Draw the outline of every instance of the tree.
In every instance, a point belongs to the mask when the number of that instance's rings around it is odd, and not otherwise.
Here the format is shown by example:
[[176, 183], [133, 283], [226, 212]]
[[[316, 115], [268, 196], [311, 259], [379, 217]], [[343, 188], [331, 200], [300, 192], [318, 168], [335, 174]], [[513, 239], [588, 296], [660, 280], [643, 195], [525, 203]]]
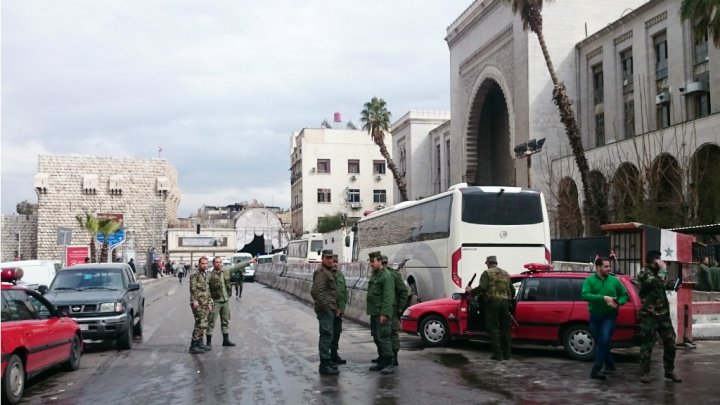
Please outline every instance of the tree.
[[17, 204], [16, 207], [16, 211], [18, 214], [31, 215], [37, 212], [38, 206], [38, 204], [31, 203], [27, 200], [23, 200], [23, 201]]
[[514, 14], [519, 12], [522, 21], [524, 30], [530, 29], [537, 37], [554, 87], [552, 97], [559, 110], [561, 121], [565, 127], [565, 131], [580, 175], [585, 202], [584, 209], [587, 222], [590, 216], [595, 214], [596, 206], [589, 182], [589, 166], [586, 158], [574, 109], [568, 96], [564, 83], [559, 81], [549, 54], [542, 29], [543, 22], [542, 15], [543, 0], [503, 0], [510, 5]]
[[703, 39], [708, 32], [712, 36], [715, 47], [720, 47], [720, 0], [683, 0], [680, 7], [680, 15], [683, 20], [690, 20], [693, 26], [695, 39], [698, 40]]
[[100, 257], [100, 262], [102, 263], [107, 262], [107, 258], [109, 246], [109, 239], [110, 235], [114, 234], [120, 227], [120, 223], [113, 219], [108, 218], [104, 219], [98, 219], [98, 233], [103, 235], [103, 243], [101, 248]]
[[97, 259], [96, 245], [95, 240], [97, 235], [99, 231], [99, 227], [98, 218], [94, 216], [87, 212], [84, 216], [80, 215], [76, 215], [76, 220], [80, 226], [90, 234], [90, 258], [92, 262]]
[[316, 228], [316, 232], [321, 233], [325, 233], [330, 232], [334, 230], [340, 229], [345, 226], [345, 222], [346, 216], [343, 214], [338, 212], [338, 213], [322, 218], [318, 223]]
[[403, 201], [408, 200], [407, 189], [404, 179], [400, 174], [397, 167], [391, 157], [384, 142], [385, 134], [389, 129], [391, 113], [387, 110], [386, 103], [382, 98], [373, 97], [369, 102], [365, 103], [364, 108], [361, 113], [361, 123], [364, 125], [362, 129], [368, 131], [375, 144], [379, 146], [381, 155], [385, 158], [386, 161], [400, 192]]

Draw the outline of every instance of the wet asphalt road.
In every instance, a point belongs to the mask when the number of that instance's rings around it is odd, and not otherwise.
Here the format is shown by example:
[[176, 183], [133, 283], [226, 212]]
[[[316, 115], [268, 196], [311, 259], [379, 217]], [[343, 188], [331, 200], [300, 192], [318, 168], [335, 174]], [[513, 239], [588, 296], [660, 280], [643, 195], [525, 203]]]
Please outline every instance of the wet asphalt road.
[[74, 372], [48, 371], [27, 386], [23, 404], [231, 404], [432, 404], [452, 402], [459, 404], [549, 403], [558, 404], [624, 403], [640, 404], [669, 403], [720, 403], [720, 342], [699, 342], [696, 350], [679, 349], [675, 367], [685, 380], [681, 385], [662, 380], [661, 347], [655, 349], [653, 374], [658, 380], [647, 385], [638, 382], [637, 348], [616, 351], [617, 373], [605, 382], [588, 379], [590, 364], [570, 360], [559, 350], [515, 347], [512, 361], [499, 363], [489, 360], [488, 346], [480, 342], [457, 342], [446, 348], [422, 349], [418, 337], [403, 334], [399, 368], [390, 377], [368, 371], [369, 360], [375, 357], [374, 345], [367, 328], [349, 321], [345, 322], [339, 350], [349, 363], [340, 367], [340, 376], [320, 376], [317, 372], [317, 322], [312, 307], [290, 296], [257, 283], [246, 283], [242, 299], [232, 298], [231, 340], [239, 345], [233, 348], [222, 347], [218, 320], [213, 351], [202, 355], [188, 355], [192, 321], [187, 283], [180, 287], [176, 279], [166, 278], [146, 283], [146, 309], [144, 335], [130, 351], [117, 351], [112, 343], [89, 344], [82, 359], [81, 369]]

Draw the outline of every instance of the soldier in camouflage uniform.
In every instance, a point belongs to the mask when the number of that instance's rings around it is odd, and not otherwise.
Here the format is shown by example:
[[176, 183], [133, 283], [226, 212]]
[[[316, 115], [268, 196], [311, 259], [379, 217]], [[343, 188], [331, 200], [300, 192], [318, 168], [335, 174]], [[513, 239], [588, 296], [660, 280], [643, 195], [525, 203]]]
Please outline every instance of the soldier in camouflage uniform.
[[394, 312], [395, 298], [395, 283], [393, 277], [387, 269], [385, 269], [380, 258], [382, 252], [370, 252], [369, 259], [372, 270], [372, 275], [368, 283], [367, 292], [367, 313], [370, 317], [371, 334], [377, 347], [379, 358], [376, 364], [370, 367], [370, 371], [379, 371], [384, 375], [393, 373], [393, 351], [391, 338], [392, 334], [392, 317]]
[[[211, 347], [212, 336], [214, 331], [215, 321], [219, 314], [221, 321], [221, 330], [223, 337], [223, 341], [222, 346], [235, 346], [237, 345], [229, 340], [229, 322], [231, 318], [229, 298], [232, 296], [232, 291], [230, 271], [223, 269], [223, 262], [221, 257], [218, 256], [213, 259], [213, 271], [209, 273], [208, 280], [209, 290], [214, 302], [214, 310], [209, 314], [208, 321], [207, 338], [206, 346]], [[233, 269], [243, 267], [255, 261], [254, 257], [253, 259], [236, 264]]]
[[485, 298], [484, 308], [485, 320], [493, 354], [491, 359], [499, 361], [510, 359], [511, 346], [510, 325], [510, 305], [515, 293], [509, 274], [497, 266], [497, 256], [488, 256], [485, 263], [489, 267], [481, 276], [480, 282], [477, 288], [472, 289], [469, 285], [466, 289], [466, 293]]
[[340, 316], [340, 310], [337, 303], [338, 297], [338, 286], [336, 276], [332, 270], [333, 266], [333, 254], [332, 250], [327, 249], [322, 251], [322, 265], [314, 272], [311, 291], [311, 295], [314, 301], [314, 307], [319, 324], [319, 345], [318, 343], [320, 362], [319, 373], [323, 375], [335, 375], [339, 374], [339, 370], [333, 366], [331, 359], [331, 352], [334, 335], [334, 327], [335, 319]]
[[[393, 307], [393, 316], [391, 322], [392, 337], [391, 338], [393, 354], [393, 366], [398, 366], [398, 353], [400, 349], [400, 340], [399, 336], [400, 324], [400, 318], [407, 305], [409, 290], [403, 280], [399, 270], [387, 266], [388, 262], [388, 257], [383, 255], [381, 258], [383, 265], [393, 277], [394, 283], [395, 296], [396, 298]], [[375, 362], [380, 359], [376, 359]]]
[[347, 364], [346, 360], [341, 358], [338, 353], [339, 347], [339, 341], [342, 330], [343, 317], [348, 298], [348, 293], [344, 275], [339, 268], [338, 261], [338, 254], [333, 254], [333, 266], [332, 270], [336, 278], [337, 286], [337, 304], [340, 312], [338, 316], [335, 317], [333, 327], [333, 338], [331, 348], [331, 362], [335, 364]]
[[676, 336], [669, 316], [669, 304], [665, 290], [673, 288], [666, 280], [667, 273], [666, 265], [661, 259], [661, 253], [657, 251], [649, 251], [646, 256], [646, 268], [636, 276], [642, 307], [639, 314], [641, 330], [640, 363], [640, 380], [644, 383], [650, 383], [649, 371], [652, 350], [655, 343], [655, 337], [656, 331], [660, 336], [664, 347], [663, 360], [665, 377], [677, 383], [682, 381], [674, 370], [674, 360], [676, 351], [675, 342]]
[[206, 334], [208, 314], [213, 308], [213, 302], [209, 292], [206, 272], [208, 265], [208, 259], [205, 257], [200, 257], [198, 264], [198, 271], [190, 276], [189, 286], [190, 290], [190, 300], [191, 306], [195, 320], [195, 325], [193, 331], [191, 344], [189, 352], [193, 354], [204, 353], [206, 349], [202, 342], [203, 335]]

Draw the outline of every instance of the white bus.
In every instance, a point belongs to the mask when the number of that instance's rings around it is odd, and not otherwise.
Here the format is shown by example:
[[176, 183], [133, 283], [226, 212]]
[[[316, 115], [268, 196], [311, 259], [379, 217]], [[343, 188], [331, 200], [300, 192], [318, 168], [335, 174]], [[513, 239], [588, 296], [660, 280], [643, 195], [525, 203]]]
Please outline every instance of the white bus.
[[543, 195], [538, 191], [516, 187], [487, 187], [469, 186], [464, 183], [450, 187], [449, 191], [418, 201], [404, 202], [370, 214], [357, 222], [355, 259], [366, 260], [369, 252], [380, 251], [388, 257], [390, 263], [396, 263], [408, 258], [403, 275], [419, 301], [452, 296], [456, 292], [462, 292], [474, 274], [478, 274], [473, 286], [479, 282], [480, 275], [486, 268], [484, 263], [487, 256], [497, 256], [498, 266], [513, 274], [522, 272], [526, 263], [551, 263], [550, 248], [551, 244], [547, 212]]
[[287, 249], [287, 255], [286, 259], [288, 264], [301, 263], [321, 263], [321, 252], [323, 248], [323, 236], [319, 233], [310, 233], [308, 234], [304, 234], [300, 239], [289, 241]]

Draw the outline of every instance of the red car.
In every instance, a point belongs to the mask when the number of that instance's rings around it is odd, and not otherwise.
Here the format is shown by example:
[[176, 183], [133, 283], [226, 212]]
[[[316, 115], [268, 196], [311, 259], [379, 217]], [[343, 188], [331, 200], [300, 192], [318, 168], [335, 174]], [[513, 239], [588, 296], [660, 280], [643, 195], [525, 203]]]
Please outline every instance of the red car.
[[27, 380], [52, 367], [62, 365], [68, 370], [73, 371], [79, 368], [83, 344], [79, 324], [65, 314], [58, 313], [54, 306], [39, 293], [14, 284], [22, 277], [22, 269], [3, 268], [1, 272], [2, 284], [1, 289], [2, 305], [1, 316], [2, 390], [3, 403], [16, 404], [21, 400]]
[[[589, 327], [589, 315], [586, 302], [581, 300], [581, 290], [584, 279], [594, 273], [588, 272], [575, 272], [549, 271], [548, 266], [525, 266], [534, 269], [511, 277], [516, 288], [511, 335], [514, 341], [526, 343], [561, 346], [570, 357], [581, 360], [593, 359], [596, 348]], [[485, 340], [487, 336], [484, 326], [483, 312], [477, 303], [470, 304], [463, 292], [450, 298], [433, 300], [416, 304], [405, 310], [401, 319], [401, 330], [411, 334], [419, 334], [426, 346], [443, 346], [452, 338]], [[632, 346], [639, 342], [639, 326], [638, 315], [641, 304], [637, 290], [630, 276], [617, 275], [628, 292], [629, 300], [620, 309], [615, 332], [612, 339], [613, 347]]]

